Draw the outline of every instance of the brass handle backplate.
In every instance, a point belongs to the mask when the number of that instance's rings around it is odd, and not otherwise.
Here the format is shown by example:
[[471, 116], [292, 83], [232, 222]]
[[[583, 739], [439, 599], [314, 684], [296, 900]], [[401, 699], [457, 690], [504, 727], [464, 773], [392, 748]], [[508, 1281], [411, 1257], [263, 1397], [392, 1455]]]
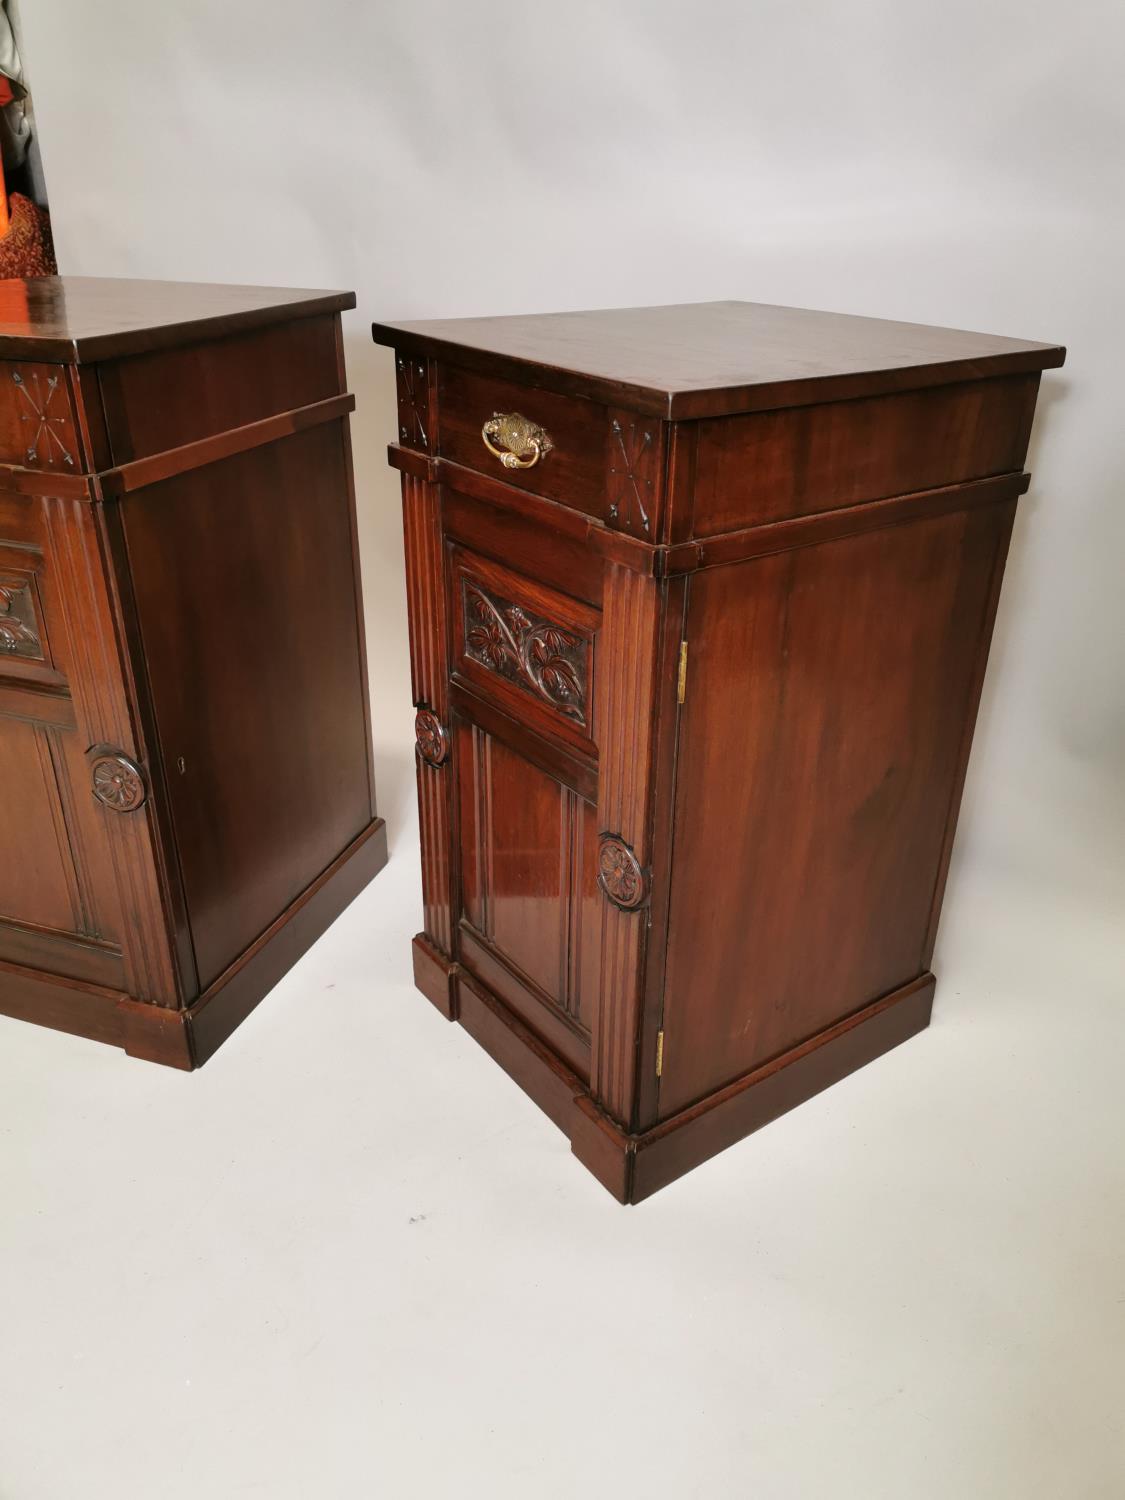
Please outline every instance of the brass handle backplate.
[[508, 469], [530, 469], [554, 446], [542, 427], [517, 413], [496, 413], [482, 426], [482, 438], [487, 449]]

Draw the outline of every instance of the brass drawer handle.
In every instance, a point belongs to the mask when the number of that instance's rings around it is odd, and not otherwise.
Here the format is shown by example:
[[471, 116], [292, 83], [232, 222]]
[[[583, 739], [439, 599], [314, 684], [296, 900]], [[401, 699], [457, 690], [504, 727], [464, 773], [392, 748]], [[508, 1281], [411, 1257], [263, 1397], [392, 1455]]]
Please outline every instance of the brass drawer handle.
[[[543, 428], [518, 413], [495, 413], [482, 427], [482, 438], [487, 449], [508, 469], [528, 469], [534, 466], [544, 454], [552, 450], [553, 444]], [[495, 439], [503, 446], [497, 447], [491, 439]]]

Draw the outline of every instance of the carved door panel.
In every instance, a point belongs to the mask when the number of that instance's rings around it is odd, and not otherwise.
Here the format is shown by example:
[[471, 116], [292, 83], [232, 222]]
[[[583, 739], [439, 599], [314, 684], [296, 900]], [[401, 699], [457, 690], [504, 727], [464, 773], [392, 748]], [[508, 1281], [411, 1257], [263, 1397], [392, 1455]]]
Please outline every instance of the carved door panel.
[[594, 638], [601, 616], [594, 608], [464, 548], [453, 547], [450, 556], [450, 595], [454, 676], [540, 734], [591, 757], [595, 754], [594, 689]]
[[596, 804], [595, 643], [600, 611], [500, 561], [455, 543], [449, 548], [447, 578], [455, 733], [453, 758], [462, 919], [459, 958], [584, 1079], [589, 1078], [591, 1025], [598, 981], [602, 897], [597, 885], [598, 826]]
[[597, 991], [601, 935], [601, 894], [597, 884], [597, 812], [593, 803], [500, 738], [465, 720], [457, 721], [455, 735], [462, 905], [461, 959], [586, 1080], [589, 1075], [591, 1019]]
[[101, 811], [93, 794], [99, 757], [88, 755], [72, 695], [69, 618], [55, 576], [49, 503], [7, 496], [0, 500], [0, 803], [0, 960], [120, 988], [125, 980], [120, 947], [121, 926]]

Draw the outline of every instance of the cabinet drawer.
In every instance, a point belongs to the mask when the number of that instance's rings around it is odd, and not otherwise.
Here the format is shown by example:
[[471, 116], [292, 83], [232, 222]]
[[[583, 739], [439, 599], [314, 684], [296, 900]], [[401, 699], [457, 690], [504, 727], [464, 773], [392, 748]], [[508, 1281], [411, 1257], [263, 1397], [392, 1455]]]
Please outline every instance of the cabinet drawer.
[[[438, 404], [439, 450], [442, 458], [599, 518], [604, 514], [609, 415], [605, 407], [587, 401], [475, 374], [450, 365], [440, 368]], [[535, 462], [528, 467], [509, 467], [487, 447], [481, 430], [493, 417], [518, 415], [540, 428], [546, 436]], [[494, 436], [492, 445], [504, 451], [503, 440]], [[535, 450], [527, 447], [524, 451], [529, 457]]]
[[590, 607], [463, 549], [452, 549], [450, 579], [453, 634], [453, 675], [530, 727], [590, 755], [594, 754], [594, 639], [601, 615]]

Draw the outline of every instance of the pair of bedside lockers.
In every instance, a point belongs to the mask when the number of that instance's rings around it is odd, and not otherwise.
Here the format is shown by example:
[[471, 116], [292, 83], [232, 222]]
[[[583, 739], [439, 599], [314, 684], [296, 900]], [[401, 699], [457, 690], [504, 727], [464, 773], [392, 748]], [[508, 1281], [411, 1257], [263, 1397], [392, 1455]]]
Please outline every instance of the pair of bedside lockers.
[[[479, 1042], [568, 1135], [574, 1153], [621, 1202], [634, 1202], [927, 1025], [935, 986], [929, 966], [1005, 558], [1042, 370], [1063, 363], [1061, 347], [928, 327], [736, 302], [374, 327], [375, 340], [395, 350], [398, 422], [389, 462], [401, 472], [425, 918], [413, 947], [417, 987]], [[340, 313], [356, 301], [342, 293], [63, 278], [0, 285], [0, 1010], [185, 1069], [201, 1065], [386, 861], [385, 828], [376, 811]]]

